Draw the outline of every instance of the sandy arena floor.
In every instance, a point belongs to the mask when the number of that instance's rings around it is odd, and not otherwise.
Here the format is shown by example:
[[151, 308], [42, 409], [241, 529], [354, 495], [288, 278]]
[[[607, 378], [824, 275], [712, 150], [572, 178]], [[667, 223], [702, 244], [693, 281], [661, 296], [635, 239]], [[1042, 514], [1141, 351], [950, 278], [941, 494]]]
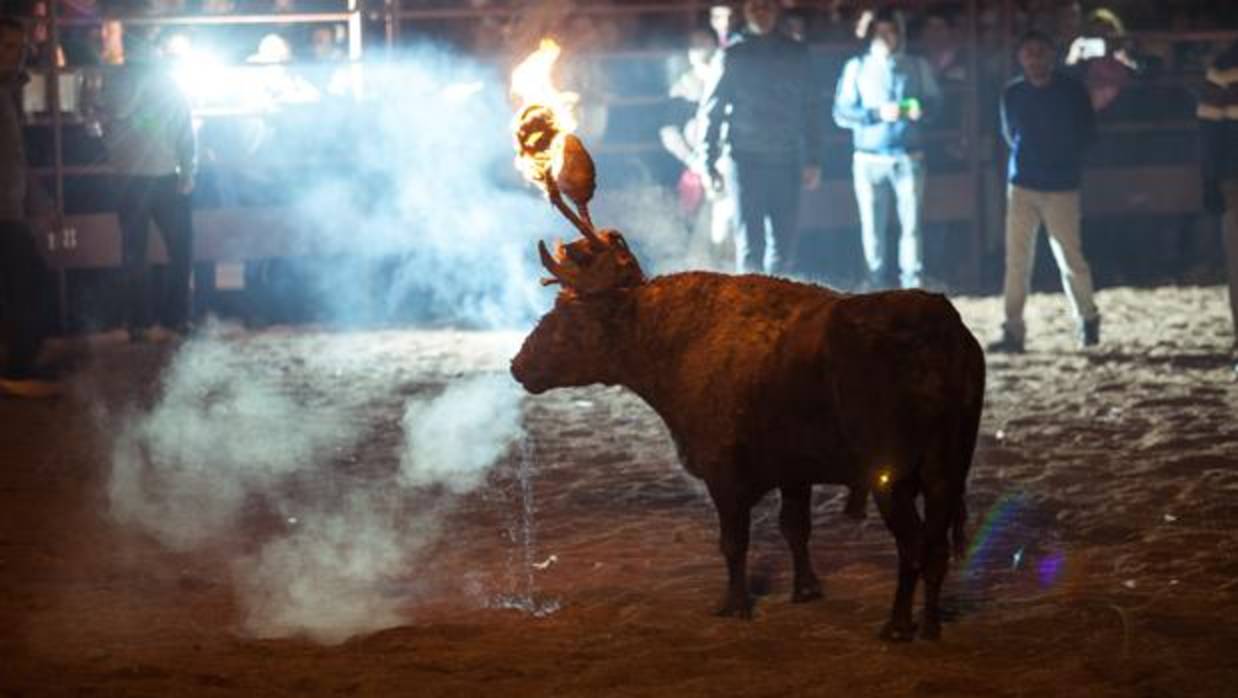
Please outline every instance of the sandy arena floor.
[[[698, 485], [681, 474], [663, 426], [645, 405], [621, 390], [590, 388], [522, 398], [502, 382], [519, 335], [441, 331], [322, 332], [310, 330], [228, 331], [180, 347], [93, 341], [68, 398], [46, 404], [0, 400], [0, 696], [862, 696], [1236, 696], [1238, 675], [1238, 394], [1222, 288], [1102, 291], [1103, 346], [1092, 352], [1076, 351], [1062, 296], [1035, 296], [1029, 309], [1030, 351], [1023, 357], [990, 357], [987, 407], [969, 491], [971, 554], [953, 565], [946, 596], [955, 616], [940, 644], [883, 645], [875, 637], [894, 593], [894, 543], [874, 514], [860, 524], [841, 517], [841, 489], [818, 488], [812, 548], [827, 598], [804, 606], [788, 603], [790, 562], [777, 529], [776, 497], [767, 498], [754, 522], [751, 562], [759, 604], [751, 623], [710, 616], [724, 579], [712, 509]], [[956, 301], [974, 331], [988, 339], [998, 326], [1000, 303], [991, 298]], [[495, 429], [516, 440], [491, 467], [484, 442]], [[443, 390], [474, 385], [448, 402]]]

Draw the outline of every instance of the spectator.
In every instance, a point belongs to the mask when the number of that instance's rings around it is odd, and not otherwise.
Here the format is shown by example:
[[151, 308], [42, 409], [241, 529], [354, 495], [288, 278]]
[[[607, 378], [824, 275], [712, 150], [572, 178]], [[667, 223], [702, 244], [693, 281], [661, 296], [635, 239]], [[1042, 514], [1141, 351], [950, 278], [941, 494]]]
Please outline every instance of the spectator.
[[101, 65], [121, 65], [125, 62], [124, 39], [124, 29], [123, 24], [118, 18], [104, 18], [100, 26], [100, 49], [99, 56]]
[[45, 267], [34, 240], [26, 209], [28, 171], [25, 156], [18, 101], [23, 79], [23, 69], [27, 45], [25, 29], [16, 19], [0, 18], [0, 292], [0, 302], [3, 306], [3, 339], [7, 355], [0, 378], [0, 395], [36, 398], [53, 396], [59, 393], [59, 384], [38, 374], [36, 364], [43, 337], [39, 298]]
[[727, 3], [716, 3], [710, 6], [709, 15], [709, 26], [714, 33], [719, 47], [724, 50], [739, 36], [735, 31], [734, 13], [732, 6]]
[[[718, 63], [715, 54], [719, 51], [714, 33], [700, 28], [690, 34], [686, 69], [672, 82], [669, 92], [671, 108], [669, 122], [660, 129], [659, 134], [663, 146], [683, 167], [677, 186], [680, 211], [686, 219], [689, 228], [688, 259], [692, 265], [708, 268], [722, 268], [716, 261], [722, 245], [733, 237], [734, 204], [728, 192], [714, 193], [706, 184], [701, 165], [700, 148], [703, 134], [698, 116], [700, 103], [708, 86], [716, 79]], [[729, 166], [720, 166], [720, 170], [729, 171]]]
[[723, 180], [718, 164], [723, 155], [723, 133], [735, 169], [734, 186], [739, 209], [740, 226], [736, 236], [736, 265], [740, 272], [786, 273], [792, 268], [801, 187], [816, 188], [820, 180], [821, 121], [819, 96], [812, 77], [808, 50], [804, 45], [776, 32], [779, 6], [772, 0], [747, 0], [743, 6], [748, 30], [724, 51], [720, 77], [703, 103], [705, 164], [714, 190], [723, 190]]
[[1233, 353], [1238, 359], [1238, 40], [1212, 62], [1206, 74], [1206, 84], [1197, 108], [1202, 142], [1200, 147], [1205, 211], [1223, 218], [1222, 224], [1232, 322], [1235, 334]]
[[925, 58], [933, 69], [938, 80], [943, 82], [960, 83], [966, 80], [967, 75], [963, 47], [952, 23], [946, 15], [939, 13], [932, 13], [925, 18], [921, 39]]
[[[119, 200], [117, 213], [122, 233], [122, 253], [126, 292], [126, 324], [132, 341], [172, 339], [188, 330], [193, 233], [189, 195], [194, 187], [196, 168], [196, 140], [188, 101], [165, 67], [154, 62], [156, 57], [143, 41], [134, 41], [129, 48], [128, 69], [111, 76], [103, 85], [104, 135], [110, 161], [118, 177]], [[152, 327], [148, 265], [146, 257], [151, 219], [160, 229], [168, 256], [168, 271], [159, 301], [158, 318], [163, 327]]]
[[833, 113], [836, 124], [853, 132], [853, 178], [859, 213], [867, 273], [866, 288], [879, 288], [885, 284], [885, 236], [890, 214], [890, 196], [892, 192], [901, 230], [899, 250], [900, 281], [904, 288], [919, 288], [924, 281], [921, 224], [925, 175], [921, 122], [938, 114], [942, 97], [931, 66], [924, 59], [906, 54], [902, 16], [890, 9], [877, 10], [868, 26], [869, 48], [865, 54], [849, 59], [837, 84]]
[[1001, 99], [1002, 132], [1010, 148], [1006, 226], [1005, 315], [1001, 338], [989, 345], [989, 351], [1022, 353], [1025, 341], [1024, 307], [1030, 285], [1038, 227], [1044, 223], [1078, 327], [1078, 341], [1083, 348], [1099, 343], [1100, 316], [1095, 305], [1090, 270], [1082, 254], [1080, 234], [1081, 220], [1080, 191], [1083, 149], [1095, 138], [1095, 116], [1086, 92], [1076, 80], [1054, 69], [1055, 53], [1051, 39], [1043, 33], [1029, 32], [1018, 41], [1018, 60], [1025, 76], [1009, 83]]
[[1094, 111], [1105, 110], [1131, 82], [1137, 67], [1125, 45], [1125, 31], [1122, 21], [1110, 10], [1102, 8], [1092, 12], [1089, 16], [1084, 34], [1072, 42], [1065, 62], [1067, 66], [1076, 66], [1088, 91]]
[[27, 59], [30, 65], [40, 67], [51, 65], [62, 68], [67, 64], [65, 53], [61, 46], [52, 44], [49, 17], [49, 9], [46, 0], [36, 0], [30, 4], [29, 12], [34, 19], [31, 30], [31, 45], [29, 49], [29, 55]]

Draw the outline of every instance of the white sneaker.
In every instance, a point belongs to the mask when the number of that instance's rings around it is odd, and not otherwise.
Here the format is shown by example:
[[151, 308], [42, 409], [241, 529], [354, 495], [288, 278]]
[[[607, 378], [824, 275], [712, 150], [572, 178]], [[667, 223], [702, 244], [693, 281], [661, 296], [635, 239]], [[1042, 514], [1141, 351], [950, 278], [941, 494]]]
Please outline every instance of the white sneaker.
[[18, 379], [0, 378], [0, 395], [10, 397], [29, 399], [45, 399], [57, 397], [63, 394], [64, 390], [60, 382], [36, 379]]

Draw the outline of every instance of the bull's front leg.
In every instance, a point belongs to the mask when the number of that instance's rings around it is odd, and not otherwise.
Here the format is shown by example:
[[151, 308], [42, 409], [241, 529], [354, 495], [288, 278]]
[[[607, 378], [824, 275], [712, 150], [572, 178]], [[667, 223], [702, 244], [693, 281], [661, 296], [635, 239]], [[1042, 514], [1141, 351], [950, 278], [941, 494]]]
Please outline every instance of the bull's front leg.
[[719, 517], [720, 533], [720, 548], [726, 562], [728, 577], [727, 589], [715, 615], [745, 618], [751, 618], [752, 601], [748, 591], [746, 568], [746, 557], [749, 544], [751, 500], [729, 487], [711, 487], [710, 492]]
[[808, 549], [808, 543], [811, 532], [811, 484], [798, 485], [781, 487], [780, 529], [792, 553], [794, 577], [791, 601], [797, 603], [813, 600], [822, 597], [821, 585], [812, 567]]

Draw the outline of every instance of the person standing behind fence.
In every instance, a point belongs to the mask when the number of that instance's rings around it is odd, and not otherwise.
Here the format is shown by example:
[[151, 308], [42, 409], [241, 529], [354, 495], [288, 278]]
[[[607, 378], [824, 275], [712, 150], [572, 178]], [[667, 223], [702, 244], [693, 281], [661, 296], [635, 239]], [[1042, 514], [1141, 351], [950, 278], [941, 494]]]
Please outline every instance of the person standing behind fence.
[[[190, 312], [190, 278], [194, 237], [189, 196], [194, 187], [197, 147], [188, 100], [164, 67], [155, 63], [152, 48], [144, 42], [135, 42], [127, 47], [128, 62], [105, 81], [101, 98], [105, 117], [104, 134], [109, 160], [116, 174], [119, 194], [117, 213], [122, 235], [122, 252], [126, 307], [126, 324], [131, 341], [171, 339], [188, 331]], [[159, 303], [158, 318], [161, 328], [152, 327], [150, 272], [147, 258], [148, 238], [152, 219], [161, 232], [169, 260], [164, 286], [156, 295]]]
[[1010, 149], [1006, 222], [1005, 319], [1000, 338], [988, 346], [989, 351], [1022, 353], [1025, 342], [1024, 308], [1030, 286], [1038, 228], [1043, 222], [1077, 325], [1077, 340], [1083, 348], [1099, 343], [1100, 316], [1093, 298], [1093, 287], [1090, 269], [1082, 254], [1080, 192], [1083, 150], [1095, 139], [1095, 115], [1086, 89], [1077, 81], [1055, 70], [1055, 49], [1049, 36], [1039, 32], [1029, 32], [1018, 41], [1018, 60], [1025, 75], [1008, 84], [1001, 99], [1002, 132]]
[[4, 16], [0, 21], [0, 301], [2, 317], [2, 336], [6, 354], [3, 370], [0, 374], [0, 395], [31, 398], [50, 397], [60, 393], [59, 383], [38, 374], [36, 364], [43, 338], [44, 321], [40, 316], [40, 291], [45, 272], [44, 262], [37, 248], [27, 217], [27, 169], [18, 102], [24, 79], [23, 70], [27, 46], [25, 27], [16, 20]]
[[862, 242], [867, 270], [866, 289], [875, 289], [885, 285], [885, 240], [892, 192], [901, 231], [899, 249], [900, 280], [903, 288], [919, 288], [924, 281], [921, 225], [925, 176], [924, 154], [922, 148], [922, 124], [940, 112], [941, 92], [930, 64], [922, 58], [906, 54], [902, 15], [886, 7], [872, 14], [858, 33], [870, 38], [869, 50], [863, 55], [851, 58], [845, 65], [836, 88], [833, 114], [836, 124], [853, 132], [853, 178], [861, 226]]
[[739, 272], [787, 273], [792, 266], [801, 188], [816, 189], [820, 180], [821, 129], [820, 100], [811, 75], [809, 54], [805, 45], [776, 32], [779, 7], [773, 0], [747, 0], [743, 6], [748, 30], [724, 50], [719, 78], [703, 102], [705, 166], [715, 192], [724, 189], [723, 176], [717, 165], [723, 154], [724, 134], [734, 168], [740, 224], [736, 234], [736, 264]]
[[1221, 216], [1228, 282], [1228, 291], [1234, 334], [1233, 355], [1238, 359], [1238, 42], [1234, 42], [1212, 62], [1206, 73], [1206, 83], [1197, 108], [1201, 139], [1201, 164], [1205, 210], [1209, 213]]
[[[698, 109], [706, 87], [716, 79], [718, 46], [714, 34], [700, 28], [690, 33], [685, 68], [674, 67], [679, 73], [670, 84], [667, 123], [658, 130], [662, 146], [683, 166], [676, 188], [680, 212], [686, 224], [689, 236], [685, 248], [684, 260], [694, 268], [721, 269], [732, 265], [733, 254], [722, 246], [733, 239], [734, 203], [727, 189], [716, 193], [705, 184], [706, 177], [702, 172], [700, 146], [703, 137]], [[725, 160], [718, 167], [725, 174], [731, 170]]]

